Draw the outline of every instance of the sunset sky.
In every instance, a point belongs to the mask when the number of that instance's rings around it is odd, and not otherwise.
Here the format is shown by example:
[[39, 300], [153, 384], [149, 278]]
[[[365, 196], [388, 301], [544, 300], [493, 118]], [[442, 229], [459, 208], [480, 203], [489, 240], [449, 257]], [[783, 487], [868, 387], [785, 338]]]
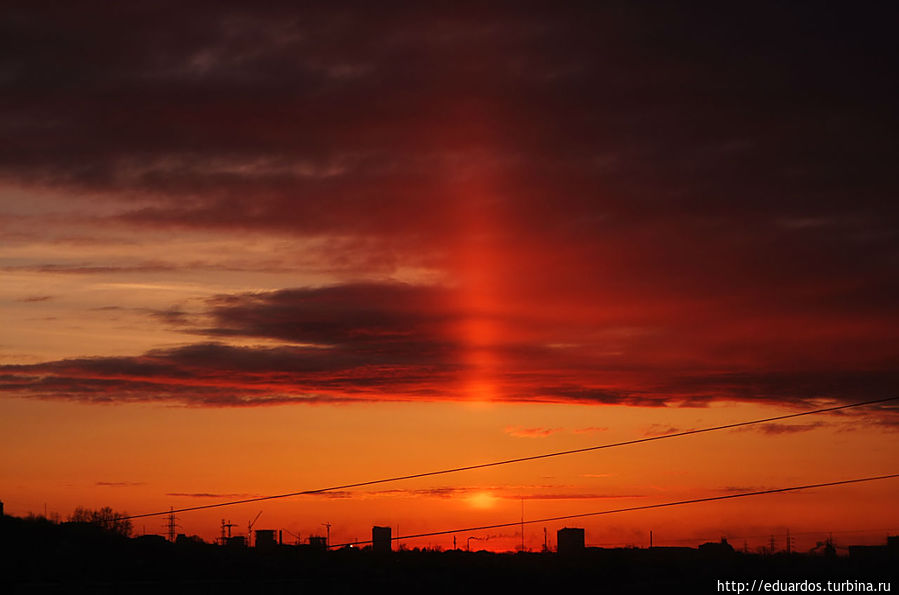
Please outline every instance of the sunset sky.
[[[899, 383], [899, 130], [895, 7], [808, 2], [733, 4], [550, 3], [344, 4], [281, 2], [95, 2], [11, 2], [0, 21], [0, 497], [8, 514], [69, 514], [77, 505], [142, 513], [302, 490], [575, 448], [897, 395]], [[369, 538], [371, 524], [389, 525], [402, 534], [519, 520], [567, 514], [899, 472], [899, 407], [892, 403], [791, 421], [484, 470], [178, 515], [181, 531], [213, 539], [224, 517], [241, 533], [261, 509], [257, 528], [285, 529], [304, 538], [331, 522], [332, 543]], [[832, 530], [837, 543], [875, 543], [899, 531], [899, 480], [575, 521], [593, 545], [641, 545], [691, 545], [723, 536], [755, 548], [789, 529], [805, 550]], [[519, 543], [517, 528], [479, 534], [472, 547], [507, 550]], [[162, 533], [163, 517], [135, 520], [135, 532]], [[544, 524], [526, 528], [526, 548], [541, 548]], [[410, 541], [409, 546], [452, 546], [451, 536]]]

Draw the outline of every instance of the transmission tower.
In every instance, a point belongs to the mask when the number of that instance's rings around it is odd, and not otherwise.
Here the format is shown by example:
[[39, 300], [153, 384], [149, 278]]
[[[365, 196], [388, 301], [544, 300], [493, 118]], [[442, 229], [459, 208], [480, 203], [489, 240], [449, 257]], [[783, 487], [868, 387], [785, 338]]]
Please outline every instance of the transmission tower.
[[168, 538], [169, 542], [174, 542], [176, 533], [175, 534], [176, 528], [181, 527], [176, 521], [178, 520], [174, 513], [174, 508], [170, 506], [170, 511], [167, 517], [167, 522], [165, 526], [167, 530]]

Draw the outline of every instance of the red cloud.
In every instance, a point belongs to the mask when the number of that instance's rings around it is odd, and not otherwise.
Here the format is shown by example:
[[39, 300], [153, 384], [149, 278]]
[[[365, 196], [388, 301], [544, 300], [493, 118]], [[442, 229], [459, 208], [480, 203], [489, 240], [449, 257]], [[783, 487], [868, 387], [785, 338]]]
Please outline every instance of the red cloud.
[[505, 433], [509, 434], [510, 436], [526, 438], [542, 438], [550, 436], [551, 434], [559, 432], [563, 430], [562, 428], [527, 428], [519, 426], [511, 426], [504, 429]]

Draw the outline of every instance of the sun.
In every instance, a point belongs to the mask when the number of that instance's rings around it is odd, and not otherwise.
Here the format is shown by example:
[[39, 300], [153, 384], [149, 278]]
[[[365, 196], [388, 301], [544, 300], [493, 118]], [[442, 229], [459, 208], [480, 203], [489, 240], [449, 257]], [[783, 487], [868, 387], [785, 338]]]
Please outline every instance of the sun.
[[484, 509], [488, 509], [494, 507], [498, 499], [489, 492], [477, 492], [468, 497], [468, 502], [473, 508]]

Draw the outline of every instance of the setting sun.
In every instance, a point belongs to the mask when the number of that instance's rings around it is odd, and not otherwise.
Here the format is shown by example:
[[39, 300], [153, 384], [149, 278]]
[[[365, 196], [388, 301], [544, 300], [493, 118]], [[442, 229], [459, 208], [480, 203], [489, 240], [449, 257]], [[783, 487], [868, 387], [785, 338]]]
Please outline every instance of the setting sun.
[[480, 509], [488, 509], [493, 508], [496, 504], [498, 499], [489, 492], [476, 492], [467, 498], [468, 502], [473, 508]]

